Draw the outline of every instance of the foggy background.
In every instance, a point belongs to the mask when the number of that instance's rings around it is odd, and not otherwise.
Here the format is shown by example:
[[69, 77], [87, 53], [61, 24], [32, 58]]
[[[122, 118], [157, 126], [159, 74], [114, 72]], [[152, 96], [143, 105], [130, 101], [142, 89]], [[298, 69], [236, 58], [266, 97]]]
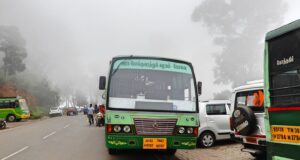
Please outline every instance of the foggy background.
[[[109, 62], [113, 56], [122, 55], [138, 55], [159, 56], [182, 59], [193, 63], [197, 80], [203, 82], [203, 90], [200, 100], [229, 97], [232, 87], [243, 84], [248, 80], [262, 79], [263, 42], [265, 33], [270, 30], [300, 18], [300, 2], [295, 0], [232, 0], [150, 0], [146, 1], [136, 0], [47, 0], [0, 0], [0, 37], [2, 31], [13, 26], [25, 42], [20, 42], [23, 47], [21, 56], [26, 68], [21, 68], [17, 72], [20, 78], [25, 77], [35, 79], [39, 79], [62, 97], [78, 94], [82, 94], [91, 99], [100, 99], [100, 91], [98, 91], [98, 76], [107, 74]], [[0, 59], [4, 58], [6, 54], [0, 53]], [[4, 65], [4, 61], [0, 61], [0, 67]]]

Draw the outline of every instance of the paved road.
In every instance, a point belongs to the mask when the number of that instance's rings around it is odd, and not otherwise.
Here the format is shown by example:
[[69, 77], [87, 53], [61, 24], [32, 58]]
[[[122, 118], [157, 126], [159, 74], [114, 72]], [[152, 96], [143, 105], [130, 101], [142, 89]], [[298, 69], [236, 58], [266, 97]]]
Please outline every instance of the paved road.
[[85, 116], [80, 115], [78, 116], [66, 116], [47, 119], [22, 126], [10, 129], [0, 131], [0, 160], [59, 160], [57, 159], [66, 160], [179, 160], [174, 157], [166, 157], [161, 153], [133, 151], [126, 151], [116, 156], [110, 156], [105, 147], [104, 128], [89, 126]]

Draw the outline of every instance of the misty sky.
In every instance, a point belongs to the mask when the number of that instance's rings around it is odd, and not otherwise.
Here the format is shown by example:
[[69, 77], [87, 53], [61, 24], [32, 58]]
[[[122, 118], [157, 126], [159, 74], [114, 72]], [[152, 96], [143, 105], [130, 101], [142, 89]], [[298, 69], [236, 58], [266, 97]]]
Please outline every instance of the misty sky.
[[[214, 80], [213, 69], [215, 64], [213, 53], [220, 49], [213, 45], [211, 36], [201, 23], [196, 23], [191, 20], [191, 16], [194, 10], [202, 1], [200, 0], [150, 0], [146, 1], [138, 0], [39, 0], [0, 0], [0, 25], [13, 25], [19, 28], [21, 34], [26, 41], [26, 47], [28, 52], [28, 56], [26, 60], [27, 68], [35, 71], [47, 77], [52, 83], [56, 87], [69, 90], [80, 90], [88, 94], [92, 94], [96, 92], [98, 87], [98, 76], [107, 74], [109, 61], [113, 56], [122, 55], [142, 55], [159, 56], [183, 59], [192, 62], [194, 66], [197, 80], [203, 81], [203, 93], [201, 100], [212, 98], [213, 94], [229, 86], [221, 86], [212, 84]], [[289, 9], [285, 17], [284, 23], [300, 18], [300, 12], [299, 10], [300, 2], [295, 0], [288, 0]]]

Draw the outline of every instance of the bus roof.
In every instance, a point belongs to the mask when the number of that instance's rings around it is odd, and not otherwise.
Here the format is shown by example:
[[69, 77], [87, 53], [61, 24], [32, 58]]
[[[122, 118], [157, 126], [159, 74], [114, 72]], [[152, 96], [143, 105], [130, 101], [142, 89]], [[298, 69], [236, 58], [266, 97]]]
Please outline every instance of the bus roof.
[[270, 40], [277, 37], [285, 34], [296, 29], [299, 29], [300, 27], [300, 19], [298, 20], [297, 20], [285, 25], [271, 31], [267, 33], [266, 37], [266, 41]]
[[111, 59], [115, 59], [130, 58], [144, 58], [155, 59], [168, 60], [180, 62], [185, 63], [187, 63], [191, 65], [191, 62], [190, 62], [183, 60], [171, 58], [162, 57], [152, 56], [148, 56], [132, 55], [119, 55], [121, 56], [116, 56]]

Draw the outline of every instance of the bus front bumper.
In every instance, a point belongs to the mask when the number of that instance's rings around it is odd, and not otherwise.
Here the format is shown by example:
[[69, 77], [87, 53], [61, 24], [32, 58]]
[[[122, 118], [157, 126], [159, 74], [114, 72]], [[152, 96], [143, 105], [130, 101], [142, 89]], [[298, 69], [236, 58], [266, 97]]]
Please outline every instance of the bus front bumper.
[[21, 117], [23, 119], [28, 119], [30, 116], [30, 114], [22, 114]]
[[166, 138], [166, 144], [167, 148], [165, 149], [192, 149], [196, 148], [196, 143], [197, 137], [193, 137], [167, 136], [140, 136], [134, 135], [130, 136], [118, 135], [107, 135], [106, 138], [106, 144], [107, 148], [116, 149], [144, 149], [143, 146], [143, 139], [146, 138]]

